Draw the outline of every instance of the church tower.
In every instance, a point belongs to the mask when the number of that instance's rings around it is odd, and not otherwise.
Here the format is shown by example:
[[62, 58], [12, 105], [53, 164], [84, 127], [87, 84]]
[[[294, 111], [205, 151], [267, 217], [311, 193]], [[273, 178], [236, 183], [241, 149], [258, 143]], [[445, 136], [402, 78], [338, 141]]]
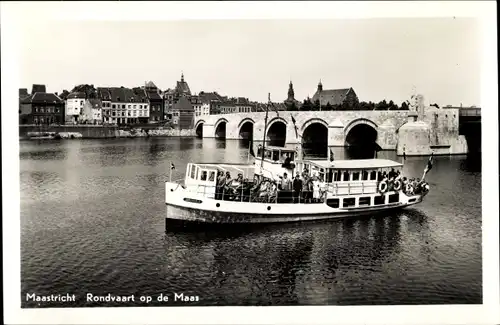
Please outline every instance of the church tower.
[[321, 78], [318, 84], [317, 92], [322, 92], [323, 90], [323, 86], [321, 80]]
[[293, 101], [295, 100], [294, 96], [294, 92], [292, 80], [291, 82], [290, 80], [288, 92], [288, 96], [287, 100], [289, 101]]

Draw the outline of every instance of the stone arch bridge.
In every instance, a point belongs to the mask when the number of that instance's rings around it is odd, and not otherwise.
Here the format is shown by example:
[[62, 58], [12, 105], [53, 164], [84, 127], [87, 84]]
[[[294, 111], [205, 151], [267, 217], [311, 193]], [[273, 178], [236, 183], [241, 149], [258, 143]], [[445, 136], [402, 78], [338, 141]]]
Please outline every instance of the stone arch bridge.
[[[282, 146], [307, 142], [317, 142], [324, 143], [330, 146], [347, 146], [357, 143], [367, 141], [376, 142], [383, 150], [395, 150], [397, 144], [396, 131], [408, 121], [408, 111], [313, 111], [293, 112], [281, 111], [277, 114], [274, 110], [269, 112], [266, 134], [266, 140], [272, 145]], [[248, 139], [262, 142], [264, 135], [264, 124], [265, 112], [253, 112], [249, 113], [240, 113], [200, 116], [195, 121], [195, 128], [198, 136], [205, 138]], [[295, 120], [296, 131], [292, 120], [292, 114]]]

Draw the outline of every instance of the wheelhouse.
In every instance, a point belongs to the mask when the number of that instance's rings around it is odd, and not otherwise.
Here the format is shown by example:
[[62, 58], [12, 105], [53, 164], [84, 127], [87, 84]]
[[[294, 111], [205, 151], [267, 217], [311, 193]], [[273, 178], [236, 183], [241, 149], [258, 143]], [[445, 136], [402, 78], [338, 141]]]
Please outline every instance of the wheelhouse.
[[[291, 175], [295, 167], [296, 150], [282, 147], [266, 146], [263, 150], [260, 146], [257, 151], [257, 158], [255, 161], [255, 174], [271, 179], [276, 179], [283, 176], [284, 173]], [[262, 160], [262, 150], [264, 151]]]

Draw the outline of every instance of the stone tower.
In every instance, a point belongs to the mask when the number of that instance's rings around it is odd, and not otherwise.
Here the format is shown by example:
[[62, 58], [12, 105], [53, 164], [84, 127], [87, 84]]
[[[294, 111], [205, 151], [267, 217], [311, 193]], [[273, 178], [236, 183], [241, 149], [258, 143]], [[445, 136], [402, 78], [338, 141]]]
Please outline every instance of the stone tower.
[[293, 84], [291, 80], [289, 84], [288, 95], [287, 100], [289, 101], [293, 101], [295, 100], [294, 95], [294, 93]]

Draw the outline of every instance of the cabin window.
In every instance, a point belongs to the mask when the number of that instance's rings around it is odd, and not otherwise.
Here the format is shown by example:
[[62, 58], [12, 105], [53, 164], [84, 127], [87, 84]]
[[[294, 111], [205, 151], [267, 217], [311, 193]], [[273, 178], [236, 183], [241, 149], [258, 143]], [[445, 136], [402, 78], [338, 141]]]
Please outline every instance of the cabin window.
[[358, 181], [360, 178], [360, 172], [353, 172], [352, 175], [352, 180], [354, 181]]
[[377, 205], [381, 205], [385, 204], [385, 196], [383, 195], [379, 195], [381, 196], [375, 196], [374, 199], [374, 204]]
[[333, 208], [338, 208], [340, 207], [339, 203], [339, 199], [328, 199], [327, 201], [327, 205]]
[[214, 181], [215, 179], [215, 172], [213, 171], [210, 172], [209, 181]]
[[393, 194], [389, 195], [389, 203], [395, 203], [399, 202], [399, 193], [395, 193], [397, 194]]
[[275, 161], [279, 161], [280, 159], [279, 154], [281, 153], [278, 151], [273, 151], [272, 154], [272, 160]]
[[199, 169], [200, 168], [196, 167], [196, 172], [195, 179], [198, 179], [199, 173]]
[[[327, 178], [326, 182], [328, 183], [332, 183], [332, 182], [334, 178], [334, 174], [333, 169], [328, 169]], [[335, 174], [336, 176], [336, 173]]]
[[271, 159], [272, 152], [267, 150], [265, 152], [265, 158], [270, 159]]
[[376, 180], [377, 176], [377, 172], [376, 171], [372, 171], [370, 174], [370, 180]]
[[361, 197], [360, 196], [358, 205], [361, 206], [370, 206], [371, 204], [371, 197]]
[[347, 171], [346, 170], [343, 174], [343, 181], [349, 181], [350, 179], [350, 173]]
[[340, 171], [336, 172], [334, 174], [334, 181], [337, 182], [341, 181], [341, 175], [342, 175]]
[[207, 179], [207, 171], [203, 170], [201, 173], [201, 175], [200, 180], [202, 181], [206, 181]]
[[380, 182], [383, 178], [382, 175], [382, 171], [378, 171], [377, 176], [378, 174], [378, 180], [380, 180]]
[[355, 206], [355, 198], [344, 198], [343, 201], [343, 205], [344, 209], [346, 207], [351, 207]]
[[362, 180], [364, 180], [364, 181], [369, 179], [369, 175], [368, 171], [363, 171], [362, 174]]

